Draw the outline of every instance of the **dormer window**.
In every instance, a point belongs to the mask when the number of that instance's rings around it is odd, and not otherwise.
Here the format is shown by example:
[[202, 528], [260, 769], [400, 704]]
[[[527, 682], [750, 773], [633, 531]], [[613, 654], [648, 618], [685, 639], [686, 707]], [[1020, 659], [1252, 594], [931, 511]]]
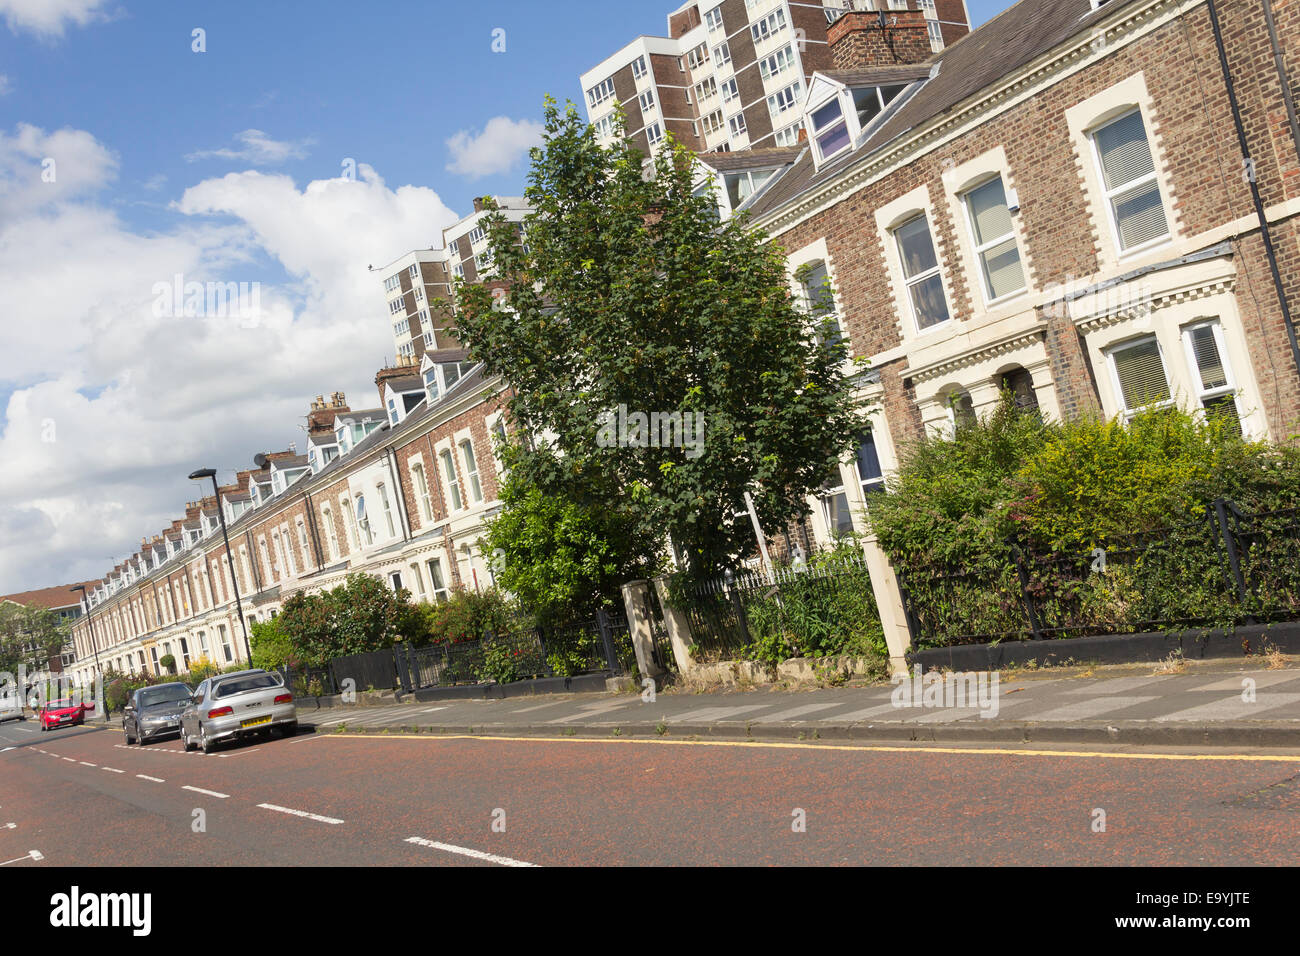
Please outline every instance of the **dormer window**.
[[823, 163], [842, 152], [851, 145], [851, 139], [846, 119], [840, 101], [836, 99], [819, 108], [810, 115], [811, 135]]

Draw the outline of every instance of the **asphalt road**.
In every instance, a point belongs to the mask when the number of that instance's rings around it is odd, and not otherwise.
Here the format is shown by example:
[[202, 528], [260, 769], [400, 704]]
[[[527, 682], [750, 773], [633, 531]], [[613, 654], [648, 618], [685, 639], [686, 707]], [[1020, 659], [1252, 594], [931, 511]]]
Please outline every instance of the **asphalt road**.
[[[211, 756], [184, 753], [177, 740], [127, 748], [118, 730], [89, 728], [43, 733], [32, 722], [0, 725], [0, 866], [221, 865], [574, 865], [1081, 864], [1085, 865], [1292, 864], [1300, 853], [1300, 754], [1031, 750], [664, 740], [357, 736], [320, 733], [223, 749]], [[1093, 832], [1098, 810], [1105, 810], [1105, 832]]]

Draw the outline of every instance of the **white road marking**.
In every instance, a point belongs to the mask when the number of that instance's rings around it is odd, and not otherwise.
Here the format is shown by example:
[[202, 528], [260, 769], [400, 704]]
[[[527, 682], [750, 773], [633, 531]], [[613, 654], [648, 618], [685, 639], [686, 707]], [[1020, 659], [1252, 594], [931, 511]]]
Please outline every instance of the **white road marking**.
[[63, 760], [76, 763], [77, 762], [74, 758], [68, 757], [62, 757]]
[[762, 716], [754, 719], [754, 723], [769, 723], [784, 720], [790, 720], [817, 711], [840, 706], [840, 703], [821, 703], [800, 706], [769, 715]]
[[284, 813], [332, 825], [340, 825], [345, 822], [340, 819], [328, 817], [304, 811], [265, 803], [257, 805], [261, 808]]
[[568, 700], [561, 700], [559, 701], [554, 701], [538, 705], [535, 705], [510, 711], [511, 713], [518, 714], [525, 713], [559, 705], [571, 702]]
[[6, 861], [0, 862], [0, 866], [23, 861], [30, 860], [40, 861], [44, 859], [43, 854], [36, 850], [31, 850], [25, 855], [21, 857]]
[[[1266, 712], [1281, 707], [1290, 707], [1300, 702], [1300, 693], [1260, 693], [1254, 702], [1243, 701], [1239, 695], [1153, 718], [1158, 721], [1264, 719]], [[1294, 718], [1299, 711], [1293, 710], [1279, 717]]]
[[4, 824], [4, 829], [16, 829], [16, 824], [12, 822], [7, 822], [9, 823]]
[[1256, 688], [1261, 688], [1296, 680], [1300, 680], [1300, 674], [1293, 670], [1283, 671], [1284, 672], [1244, 674], [1234, 677], [1229, 677], [1204, 686], [1192, 688], [1193, 691], [1224, 692], [1230, 693], [1235, 692], [1240, 693], [1243, 689], [1243, 680], [1248, 677], [1253, 681]]
[[103, 767], [99, 769], [102, 769], [108, 772], [110, 772], [121, 774], [126, 772], [123, 770], [107, 767]]
[[93, 768], [98, 766], [96, 764], [84, 761], [80, 761], [79, 763], [84, 766], [91, 767]]
[[166, 781], [163, 779], [154, 777], [142, 774], [136, 774], [137, 777], [143, 779], [153, 782], [163, 783]]
[[10, 751], [16, 749], [13, 747], [7, 747], [0, 750], [0, 753], [2, 753]]
[[1024, 715], [1022, 719], [1032, 721], [1057, 721], [1094, 718], [1112, 711], [1155, 700], [1155, 697], [1143, 696], [1133, 697], [1121, 696], [1119, 697], [1103, 697], [1082, 701], [1051, 709], [1041, 713]]
[[765, 709], [771, 704], [760, 704], [758, 705], [732, 706], [721, 706], [707, 707], [689, 711], [683, 714], [663, 717], [663, 720], [668, 723], [692, 720], [728, 720], [733, 719], [744, 713]]
[[419, 711], [419, 713], [430, 713], [441, 710], [448, 709], [448, 705], [441, 705], [443, 706], [438, 706], [427, 708], [423, 710]]
[[217, 792], [190, 786], [184, 784], [181, 788], [187, 790], [218, 798], [225, 799], [229, 797], [229, 795]]
[[407, 838], [406, 842], [430, 848], [436, 849], [506, 866], [517, 867], [536, 867], [537, 864], [530, 863], [467, 848], [446, 844], [417, 837]]
[[1132, 690], [1148, 684], [1166, 679], [1165, 675], [1102, 679], [1084, 686], [1068, 689], [1064, 693], [1072, 694], [1111, 695]]

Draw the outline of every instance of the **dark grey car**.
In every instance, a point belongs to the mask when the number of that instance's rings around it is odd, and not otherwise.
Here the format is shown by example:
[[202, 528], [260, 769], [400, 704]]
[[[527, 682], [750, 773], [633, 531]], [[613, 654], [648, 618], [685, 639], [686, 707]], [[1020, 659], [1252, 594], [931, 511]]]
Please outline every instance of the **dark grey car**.
[[179, 733], [181, 728], [181, 712], [192, 702], [192, 690], [184, 683], [169, 683], [140, 688], [133, 692], [123, 712], [122, 724], [126, 744], [144, 744], [161, 737]]

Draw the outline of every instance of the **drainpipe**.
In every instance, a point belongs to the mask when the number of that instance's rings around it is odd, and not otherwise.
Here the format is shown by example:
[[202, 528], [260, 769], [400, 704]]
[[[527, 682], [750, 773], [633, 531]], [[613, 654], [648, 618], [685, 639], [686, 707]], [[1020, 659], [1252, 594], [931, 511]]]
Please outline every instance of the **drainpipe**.
[[315, 518], [314, 506], [311, 497], [309, 493], [304, 492], [307, 508], [308, 522], [311, 528], [315, 554], [318, 565], [318, 573], [323, 571], [323, 554], [321, 546], [319, 533]]
[[1274, 16], [1272, 0], [1263, 0], [1263, 8], [1281, 91], [1286, 108], [1292, 137], [1298, 159], [1300, 159], [1300, 121], [1297, 117], [1297, 109], [1282, 54]]
[[[1300, 376], [1300, 346], [1280, 272], [1264, 206], [1255, 174], [1251, 175], [1248, 180], [1271, 274], [1297, 372]], [[1239, 145], [1243, 159], [1249, 159], [1251, 155], [1224, 43], [1215, 0], [1208, 0], [1207, 5], [1223, 77], [1230, 104]]]

